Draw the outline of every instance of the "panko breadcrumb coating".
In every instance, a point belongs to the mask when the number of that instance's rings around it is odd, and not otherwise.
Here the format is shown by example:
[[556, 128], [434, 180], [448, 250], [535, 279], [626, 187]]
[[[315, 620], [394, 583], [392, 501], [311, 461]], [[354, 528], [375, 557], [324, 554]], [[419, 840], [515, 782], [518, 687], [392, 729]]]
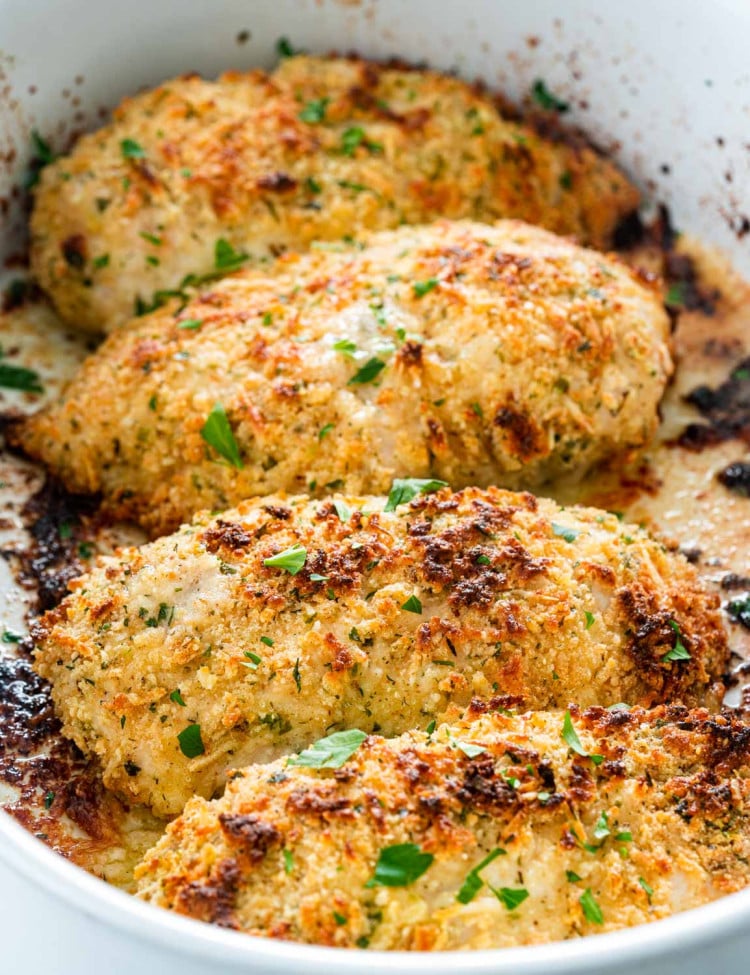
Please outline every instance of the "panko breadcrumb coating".
[[545, 231], [512, 220], [488, 225], [446, 222], [374, 235], [365, 249], [290, 255], [265, 270], [246, 270], [202, 289], [193, 299], [178, 299], [115, 332], [88, 360], [59, 400], [11, 435], [19, 446], [46, 464], [74, 492], [102, 493], [111, 514], [137, 519], [154, 534], [172, 530], [201, 508], [222, 509], [250, 496], [278, 492], [385, 492], [395, 476], [438, 477], [454, 486], [499, 484], [512, 489], [536, 487], [554, 477], [580, 477], [597, 461], [644, 446], [656, 429], [658, 404], [672, 369], [668, 343], [669, 323], [657, 289], [617, 260], [576, 246]]
[[513, 715], [501, 699], [472, 706], [463, 720], [428, 733], [416, 730], [390, 741], [371, 735], [338, 768], [316, 769], [290, 764], [286, 759], [236, 772], [220, 800], [193, 799], [136, 870], [140, 898], [178, 913], [251, 934], [310, 943], [354, 948], [428, 950], [497, 948], [561, 940], [633, 926], [701, 905], [750, 884], [750, 728], [735, 717], [664, 706], [651, 711], [592, 709]]
[[79, 329], [107, 331], [177, 287], [185, 277], [227, 268], [226, 260], [216, 262], [216, 243], [224, 239], [236, 253], [256, 259], [307, 246], [314, 240], [357, 236], [364, 230], [427, 222], [439, 216], [490, 221], [503, 217], [521, 218], [602, 248], [609, 244], [618, 221], [636, 209], [640, 195], [614, 165], [587, 148], [544, 139], [528, 127], [504, 118], [491, 98], [476, 87], [438, 73], [344, 58], [295, 57], [285, 60], [270, 76], [261, 71], [224, 73], [215, 83], [188, 74], [124, 101], [108, 126], [81, 138], [71, 152], [43, 170], [31, 222], [33, 271], [65, 320]]
[[713, 683], [726, 668], [727, 646], [715, 595], [709, 594], [688, 562], [638, 528], [598, 509], [560, 508], [554, 502], [494, 489], [441, 490], [392, 507], [401, 498], [342, 497], [319, 502], [271, 497], [247, 502], [212, 519], [207, 514], [172, 536], [101, 559], [97, 567], [74, 583], [74, 592], [43, 618], [37, 634], [36, 669], [52, 682], [52, 696], [66, 735], [101, 761], [104, 784], [128, 800], [147, 803], [159, 814], [177, 814], [194, 792], [208, 798], [224, 785], [226, 770], [302, 748], [331, 731], [355, 727], [391, 736], [447, 716], [477, 695], [510, 694], [536, 709], [596, 704], [716, 701]]

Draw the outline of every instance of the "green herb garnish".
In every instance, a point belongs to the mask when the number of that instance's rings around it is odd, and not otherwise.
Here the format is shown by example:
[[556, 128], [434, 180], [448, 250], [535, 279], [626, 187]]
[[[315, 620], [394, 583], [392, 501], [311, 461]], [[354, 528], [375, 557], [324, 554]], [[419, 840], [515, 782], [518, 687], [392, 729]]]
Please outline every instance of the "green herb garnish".
[[667, 624], [672, 628], [676, 635], [675, 643], [674, 647], [662, 656], [662, 661], [672, 661], [687, 660], [691, 659], [691, 655], [682, 642], [680, 629], [677, 623], [673, 620], [669, 620]]
[[465, 880], [456, 897], [459, 902], [463, 904], [467, 904], [471, 902], [483, 885], [484, 881], [479, 877], [479, 873], [499, 856], [505, 855], [506, 851], [500, 848], [495, 848], [474, 868], [470, 871]]
[[547, 87], [545, 82], [541, 79], [537, 79], [532, 86], [532, 96], [539, 106], [544, 110], [553, 111], [564, 113], [569, 110], [569, 103], [563, 101], [554, 95]]
[[146, 152], [138, 142], [130, 138], [125, 138], [120, 142], [121, 151], [124, 158], [129, 159], [142, 159], [146, 157]]
[[449, 485], [446, 481], [430, 479], [406, 478], [408, 479], [394, 479], [385, 507], [383, 512], [391, 512], [396, 510], [398, 506], [408, 503], [419, 494], [429, 494]]
[[236, 469], [242, 470], [244, 466], [236, 440], [233, 433], [225, 410], [222, 403], [216, 402], [201, 430], [201, 437]]
[[248, 254], [235, 251], [231, 244], [225, 238], [221, 238], [216, 241], [214, 250], [215, 266], [216, 270], [225, 271], [232, 271], [237, 269], [243, 265], [249, 258]]
[[172, 701], [177, 704], [183, 707], [187, 706], [182, 696], [179, 688], [171, 692], [169, 696]]
[[601, 925], [604, 923], [604, 919], [603, 914], [599, 905], [595, 899], [591, 888], [587, 888], [579, 899], [584, 915], [589, 922], [594, 924]]
[[201, 735], [201, 729], [199, 724], [195, 723], [189, 725], [177, 735], [180, 749], [187, 758], [194, 758], [205, 753], [205, 749]]
[[411, 595], [401, 606], [401, 608], [409, 612], [421, 615], [423, 607], [419, 598], [415, 595]]
[[439, 283], [437, 278], [432, 277], [422, 282], [414, 282], [412, 287], [415, 297], [420, 298], [422, 297], [437, 287]]
[[381, 849], [375, 868], [374, 876], [367, 882], [366, 887], [372, 887], [378, 885], [390, 887], [403, 887], [408, 886], [424, 874], [434, 861], [434, 856], [430, 853], [423, 852], [419, 846], [413, 843], [395, 844]]
[[513, 911], [529, 897], [529, 892], [524, 888], [520, 888], [516, 889], [504, 887], [500, 888], [491, 888], [492, 891], [501, 903], [505, 906], [508, 911]]
[[580, 534], [580, 531], [557, 523], [552, 522], [551, 524], [552, 530], [554, 535], [561, 538], [570, 543], [574, 542]]
[[367, 736], [364, 732], [357, 729], [352, 729], [346, 731], [336, 732], [316, 742], [296, 756], [288, 759], [287, 765], [311, 768], [323, 768], [336, 769], [344, 765], [346, 761], [353, 756]]
[[571, 715], [569, 710], [567, 710], [564, 717], [562, 736], [563, 740], [567, 743], [571, 750], [580, 756], [590, 758], [595, 765], [599, 765], [603, 760], [603, 756], [599, 755], [589, 755], [583, 747], [579, 737], [573, 725]]
[[299, 113], [298, 117], [301, 121], [312, 124], [316, 124], [322, 122], [325, 117], [326, 110], [330, 100], [327, 96], [322, 98], [313, 100], [307, 103]]
[[347, 385], [358, 384], [365, 384], [373, 381], [385, 367], [385, 362], [378, 358], [373, 357], [366, 362], [349, 381]]
[[264, 566], [283, 569], [292, 575], [296, 575], [303, 567], [305, 563], [307, 555], [307, 550], [299, 544], [295, 544], [289, 548], [275, 555], [263, 560]]

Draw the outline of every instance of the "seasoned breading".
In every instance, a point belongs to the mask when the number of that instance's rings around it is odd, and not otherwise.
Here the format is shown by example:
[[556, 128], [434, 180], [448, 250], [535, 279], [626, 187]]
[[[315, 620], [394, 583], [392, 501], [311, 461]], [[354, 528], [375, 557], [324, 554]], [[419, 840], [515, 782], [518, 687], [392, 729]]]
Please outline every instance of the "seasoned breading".
[[137, 869], [141, 898], [185, 915], [252, 934], [318, 944], [379, 949], [437, 950], [493, 948], [553, 941], [628, 927], [694, 907], [749, 885], [750, 876], [750, 728], [735, 717], [671, 706], [648, 710], [572, 709], [571, 723], [586, 758], [576, 753], [563, 738], [566, 716], [556, 711], [516, 715], [492, 711], [503, 699], [470, 708], [464, 720], [428, 733], [415, 730], [391, 741], [369, 736], [340, 768], [321, 770], [290, 765], [285, 758], [269, 766], [251, 766], [236, 773], [219, 801], [192, 800]]
[[[374, 235], [365, 250], [288, 255], [267, 270], [246, 270], [206, 288], [189, 302], [177, 300], [115, 332], [88, 361], [58, 402], [15, 431], [16, 444], [45, 462], [72, 492], [101, 492], [114, 515], [135, 518], [154, 533], [170, 530], [202, 508], [220, 509], [247, 497], [280, 491], [323, 493], [337, 488], [352, 493], [387, 491], [393, 476], [439, 477], [454, 486], [498, 484], [515, 489], [536, 486], [560, 475], [579, 477], [597, 461], [644, 445], [657, 427], [657, 406], [672, 368], [668, 345], [669, 322], [656, 290], [615, 259], [584, 249], [530, 225], [506, 220], [493, 227], [469, 222], [446, 222]], [[205, 424], [219, 402], [221, 426], [207, 442]], [[223, 439], [223, 457], [216, 451], [217, 439]]]
[[328, 240], [445, 217], [493, 220], [502, 217], [518, 217], [598, 246], [607, 246], [618, 221], [638, 207], [639, 193], [614, 166], [591, 150], [544, 139], [529, 128], [502, 117], [491, 97], [460, 80], [429, 71], [381, 65], [355, 59], [300, 57], [285, 60], [275, 72], [226, 73], [216, 83], [187, 75], [125, 100], [109, 125], [80, 139], [73, 152], [43, 170], [31, 222], [33, 271], [65, 320], [79, 328], [103, 332], [128, 319], [136, 308], [160, 300], [160, 292], [178, 287], [184, 276], [215, 271], [215, 243], [224, 238], [237, 252], [257, 258], [306, 247], [315, 239]]
[[442, 490], [386, 511], [384, 499], [341, 497], [322, 502], [272, 497], [248, 501], [212, 520], [207, 514], [170, 537], [108, 557], [74, 584], [74, 592], [41, 620], [35, 667], [48, 679], [65, 734], [101, 760], [105, 784], [128, 799], [146, 803], [162, 814], [178, 813], [193, 793], [208, 797], [225, 784], [225, 770], [303, 747], [333, 730], [354, 727], [393, 735], [445, 716], [477, 695], [511, 694], [535, 708], [595, 704], [712, 701], [714, 681], [726, 666], [727, 648], [716, 597], [704, 590], [692, 566], [639, 529], [597, 509], [559, 508], [554, 502], [494, 489]]

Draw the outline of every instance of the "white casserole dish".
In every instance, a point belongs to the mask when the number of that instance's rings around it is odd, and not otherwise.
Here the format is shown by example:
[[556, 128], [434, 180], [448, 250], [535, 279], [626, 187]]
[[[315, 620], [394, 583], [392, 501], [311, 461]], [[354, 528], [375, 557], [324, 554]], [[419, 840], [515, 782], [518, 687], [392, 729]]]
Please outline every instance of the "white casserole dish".
[[[750, 4], [745, 0], [715, 0], [700, 5], [668, 0], [632, 0], [626, 7], [587, 0], [537, 0], [522, 6], [509, 0], [441, 0], [374, 0], [358, 3], [329, 0], [215, 0], [210, 5], [188, 0], [131, 0], [126, 6], [81, 0], [0, 0], [0, 256], [19, 252], [25, 216], [12, 188], [23, 177], [34, 127], [60, 144], [70, 132], [97, 124], [98, 111], [143, 86], [190, 69], [213, 75], [223, 68], [271, 64], [280, 35], [312, 51], [353, 50], [379, 58], [393, 55], [478, 77], [516, 99], [539, 77], [572, 105], [572, 115], [602, 147], [609, 148], [651, 196], [669, 203], [677, 225], [725, 249], [741, 272], [750, 272], [750, 80], [746, 51], [750, 33]], [[5, 816], [0, 817], [0, 971], [64, 975], [106, 970], [113, 975], [138, 971], [174, 975], [251, 970], [260, 973], [325, 972], [516, 973], [520, 975], [635, 972], [651, 975], [746, 972], [750, 946], [750, 890], [694, 911], [648, 926], [562, 944], [506, 951], [432, 955], [345, 952], [253, 939], [159, 912], [101, 883], [62, 860]]]

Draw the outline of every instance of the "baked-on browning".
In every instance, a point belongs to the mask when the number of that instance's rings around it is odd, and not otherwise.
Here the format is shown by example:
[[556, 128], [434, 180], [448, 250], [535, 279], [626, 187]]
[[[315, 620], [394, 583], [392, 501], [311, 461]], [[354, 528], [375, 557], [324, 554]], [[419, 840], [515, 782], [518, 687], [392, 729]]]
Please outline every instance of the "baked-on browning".
[[[492, 709], [507, 704], [502, 699], [470, 710], [462, 721], [428, 733], [416, 730], [391, 741], [369, 736], [338, 770], [316, 770], [278, 762], [237, 771], [221, 800], [193, 799], [137, 869], [140, 897], [176, 912], [256, 935], [342, 947], [429, 950], [502, 947], [552, 941], [632, 926], [695, 907], [750, 884], [750, 727], [735, 718], [675, 707], [639, 710], [572, 709], [571, 725], [587, 758], [575, 753], [563, 737], [567, 717], [556, 711], [517, 715]], [[382, 878], [406, 886], [384, 886]]]
[[[506, 221], [493, 227], [469, 222], [444, 223], [377, 234], [365, 250], [288, 255], [267, 270], [247, 270], [206, 288], [186, 305], [178, 299], [117, 331], [91, 356], [57, 403], [31, 419], [15, 434], [17, 444], [49, 466], [73, 492], [102, 492], [111, 512], [137, 519], [155, 534], [170, 530], [202, 508], [220, 509], [251, 496], [277, 492], [386, 492], [394, 476], [437, 477], [457, 486], [498, 484], [515, 489], [536, 486], [557, 475], [581, 476], [597, 460], [642, 446], [656, 429], [658, 404], [671, 369], [667, 318], [658, 291], [617, 261], [521, 223]], [[204, 438], [204, 425], [218, 401], [238, 449], [228, 464]]]
[[639, 529], [597, 509], [560, 508], [551, 501], [492, 489], [443, 490], [385, 512], [383, 498], [257, 499], [212, 519], [205, 515], [173, 536], [109, 557], [75, 583], [75, 591], [43, 618], [36, 651], [37, 670], [52, 682], [54, 702], [66, 733], [85, 753], [100, 756], [105, 784], [125, 797], [151, 805], [157, 813], [177, 813], [194, 792], [207, 797], [223, 786], [227, 769], [299, 749], [334, 730], [354, 727], [393, 735], [443, 717], [477, 695], [510, 694], [537, 708], [595, 704], [713, 701], [712, 683], [726, 667], [727, 649], [716, 597], [704, 590], [692, 566]]
[[177, 288], [185, 276], [215, 271], [215, 243], [224, 238], [238, 253], [259, 257], [307, 246], [315, 239], [338, 239], [372, 229], [427, 222], [439, 216], [491, 221], [501, 217], [518, 217], [605, 247], [618, 221], [638, 206], [638, 192], [611, 163], [590, 150], [544, 140], [529, 128], [503, 118], [490, 97], [455, 77], [350, 59], [301, 57], [285, 60], [275, 72], [226, 73], [216, 83], [185, 75], [123, 102], [111, 124], [81, 139], [71, 154], [44, 168], [31, 221], [33, 271], [66, 322], [93, 331], [110, 330], [164, 290]]

